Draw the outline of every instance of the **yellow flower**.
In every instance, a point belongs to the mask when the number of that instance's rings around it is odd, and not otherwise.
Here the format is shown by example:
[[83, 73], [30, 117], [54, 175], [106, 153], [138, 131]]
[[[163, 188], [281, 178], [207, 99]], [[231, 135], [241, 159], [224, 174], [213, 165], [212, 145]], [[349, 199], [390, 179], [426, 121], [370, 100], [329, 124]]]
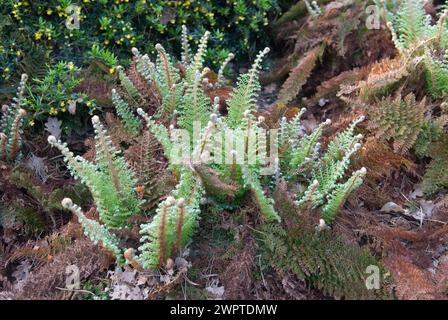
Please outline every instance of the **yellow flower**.
[[58, 112], [54, 107], [50, 107], [50, 109], [49, 114], [52, 115], [57, 115], [58, 113]]
[[48, 8], [50, 9], [47, 9], [46, 13], [48, 14], [46, 15], [51, 15], [53, 13], [52, 9]]
[[42, 33], [39, 31], [35, 33], [35, 40], [40, 40], [42, 37]]
[[61, 101], [60, 104], [61, 107], [64, 107], [65, 106], [65, 102], [63, 101]]
[[110, 67], [109, 72], [110, 74], [114, 74], [116, 69], [115, 67], [111, 68]]
[[75, 68], [75, 64], [74, 66], [73, 62], [69, 62], [67, 66], [68, 66], [69, 71], [73, 71]]

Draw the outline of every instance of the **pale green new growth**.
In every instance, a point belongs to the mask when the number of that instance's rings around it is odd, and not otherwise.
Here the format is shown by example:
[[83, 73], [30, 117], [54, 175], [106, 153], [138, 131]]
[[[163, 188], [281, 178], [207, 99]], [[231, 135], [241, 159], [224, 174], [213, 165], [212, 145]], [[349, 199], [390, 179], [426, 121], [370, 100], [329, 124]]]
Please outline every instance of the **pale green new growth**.
[[261, 64], [263, 57], [269, 53], [269, 48], [266, 48], [258, 54], [249, 72], [239, 77], [237, 86], [233, 91], [230, 98], [227, 102], [228, 106], [228, 114], [227, 123], [230, 128], [235, 128], [241, 125], [245, 111], [254, 111], [256, 107], [256, 101], [260, 88], [258, 77], [259, 72], [261, 68]]
[[271, 222], [275, 221], [280, 222], [280, 217], [275, 210], [273, 206], [274, 201], [266, 196], [259, 181], [257, 174], [252, 171], [245, 165], [241, 165], [242, 172], [243, 176], [244, 183], [248, 185], [254, 194], [257, 203], [261, 213], [267, 222]]
[[140, 94], [137, 89], [132, 82], [125, 73], [123, 69], [123, 67], [119, 66], [117, 68], [120, 82], [127, 92], [134, 100], [138, 100], [140, 98]]
[[446, 7], [443, 12], [439, 17], [437, 23], [433, 24], [431, 16], [426, 13], [423, 0], [402, 0], [395, 13], [387, 12], [388, 23], [387, 24], [392, 34], [392, 38], [396, 47], [405, 59], [409, 59], [413, 57], [417, 57], [424, 63], [426, 71], [426, 78], [428, 85], [428, 90], [433, 97], [438, 98], [445, 96], [448, 91], [448, 67], [445, 59], [448, 48], [448, 39], [446, 19], [448, 14]]
[[95, 220], [87, 218], [80, 207], [73, 203], [73, 201], [69, 198], [64, 198], [61, 203], [63, 207], [70, 211], [77, 216], [79, 222], [83, 228], [84, 233], [93, 243], [98, 244], [99, 242], [108, 250], [113, 254], [120, 264], [124, 264], [124, 259], [122, 253], [122, 251], [119, 247], [119, 239], [114, 235], [108, 231], [106, 227], [102, 225]]
[[140, 126], [141, 124], [139, 119], [134, 115], [129, 106], [121, 97], [114, 88], [112, 91], [112, 101], [115, 107], [116, 111], [118, 115], [122, 121], [125, 129], [134, 136], [138, 135], [140, 131]]
[[[179, 183], [174, 192], [172, 197], [168, 197], [166, 201], [160, 203], [157, 213], [151, 222], [141, 226], [142, 244], [139, 248], [141, 253], [138, 258], [143, 267], [148, 269], [164, 265], [167, 259], [174, 254], [179, 254], [183, 247], [190, 240], [197, 225], [200, 212], [199, 206], [203, 191], [197, 177], [190, 171], [184, 170], [181, 175]], [[176, 204], [175, 198], [179, 199]]]
[[86, 184], [91, 192], [95, 201], [101, 219], [108, 227], [115, 228], [121, 228], [126, 226], [129, 215], [140, 213], [140, 202], [136, 196], [134, 174], [122, 157], [112, 144], [97, 116], [95, 116], [91, 119], [95, 129], [96, 151], [96, 163], [89, 162], [79, 156], [75, 156], [66, 146], [52, 136], [48, 137], [48, 142], [59, 149], [64, 156], [68, 167], [74, 176], [80, 178], [82, 182]]
[[[324, 155], [320, 156], [320, 145], [318, 141], [321, 137], [325, 127], [332, 123], [328, 120], [322, 123], [308, 135], [301, 133], [300, 118], [305, 111], [303, 108], [300, 113], [289, 122], [282, 118], [280, 125], [280, 148], [281, 152], [280, 169], [284, 172], [287, 179], [294, 180], [301, 176], [309, 181], [304, 192], [300, 195], [296, 203], [299, 207], [310, 203], [314, 208], [327, 203], [325, 217], [334, 216], [349, 194], [353, 190], [362, 182], [362, 175], [358, 174], [352, 179], [340, 185], [340, 180], [344, 175], [349, 166], [351, 157], [361, 146], [359, 142], [363, 135], [355, 135], [355, 127], [364, 120], [363, 116], [354, 121], [347, 129], [336, 136], [330, 143]], [[331, 222], [330, 219], [325, 218], [326, 222]], [[327, 202], [327, 196], [330, 202], [331, 204]]]
[[353, 173], [349, 180], [343, 184], [337, 186], [328, 198], [328, 202], [324, 207], [322, 213], [324, 219], [327, 224], [331, 223], [334, 219], [337, 213], [340, 208], [344, 203], [350, 194], [359, 187], [362, 183], [367, 171], [365, 167]]
[[319, 14], [320, 16], [322, 12], [320, 7], [319, 6], [316, 1], [312, 1], [311, 4], [308, 0], [304, 0], [305, 4], [306, 7], [311, 16], [312, 16], [315, 18], [319, 17]]

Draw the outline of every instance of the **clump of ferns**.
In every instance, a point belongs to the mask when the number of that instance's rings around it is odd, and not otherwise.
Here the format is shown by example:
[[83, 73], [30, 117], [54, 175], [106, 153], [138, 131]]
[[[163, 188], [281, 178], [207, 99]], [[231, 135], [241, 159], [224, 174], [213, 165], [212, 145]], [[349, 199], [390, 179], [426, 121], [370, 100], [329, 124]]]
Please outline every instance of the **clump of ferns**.
[[400, 2], [394, 14], [386, 8], [387, 24], [392, 34], [392, 39], [402, 58], [403, 62], [409, 61], [411, 59], [422, 61], [425, 67], [427, 87], [432, 97], [439, 98], [446, 96], [448, 92], [448, 69], [445, 61], [446, 59], [448, 47], [448, 27], [446, 21], [448, 11], [446, 7], [439, 16], [436, 23], [432, 23], [432, 17], [426, 13], [423, 0], [405, 0]]
[[334, 219], [338, 211], [350, 194], [362, 184], [366, 173], [366, 168], [355, 171], [347, 181], [341, 182], [349, 166], [352, 155], [360, 149], [363, 136], [355, 133], [356, 126], [364, 120], [364, 115], [357, 119], [344, 131], [337, 135], [329, 144], [326, 152], [322, 154], [321, 147], [319, 140], [322, 136], [324, 128], [332, 124], [329, 119], [322, 123], [308, 135], [301, 133], [300, 117], [307, 110], [303, 109], [289, 122], [284, 118], [280, 122], [279, 143], [280, 156], [276, 167], [277, 171], [275, 175], [277, 182], [282, 177], [289, 183], [300, 183], [303, 191], [297, 194], [296, 205], [303, 208], [314, 208], [322, 206], [322, 217], [325, 224], [330, 224]]
[[62, 201], [62, 205], [76, 215], [79, 222], [83, 227], [85, 235], [95, 243], [99, 242], [114, 255], [120, 264], [125, 261], [119, 245], [120, 241], [115, 232], [129, 226], [129, 216], [140, 213], [142, 202], [136, 194], [134, 174], [118, 151], [113, 145], [105, 129], [101, 123], [98, 116], [93, 116], [92, 121], [95, 130], [96, 152], [95, 162], [89, 162], [80, 156], [76, 156], [68, 149], [67, 144], [60, 141], [53, 136], [48, 136], [48, 143], [60, 150], [70, 171], [75, 178], [79, 178], [89, 189], [93, 197], [99, 216], [99, 221], [87, 218], [79, 207], [67, 198]]
[[[268, 51], [267, 49], [260, 53], [248, 74], [241, 77], [229, 103], [229, 116], [224, 120], [217, 114], [218, 100], [211, 104], [205, 93], [203, 77], [209, 71], [203, 65], [208, 33], [200, 41], [198, 52], [193, 57], [186, 49], [182, 60], [185, 76], [181, 78], [171, 59], [160, 44], [156, 46], [159, 55], [156, 63], [152, 63], [147, 55], [141, 56], [136, 49], [133, 50], [137, 63], [137, 69], [148, 82], [157, 86], [162, 94], [162, 104], [158, 112], [151, 118], [142, 109], [137, 112], [146, 119], [148, 129], [160, 142], [170, 163], [170, 167], [178, 176], [178, 185], [169, 197], [160, 203], [155, 215], [150, 222], [141, 226], [141, 241], [140, 254], [136, 257], [133, 250], [125, 252], [127, 261], [131, 264], [145, 268], [153, 268], [165, 264], [166, 259], [179, 252], [189, 240], [198, 222], [201, 201], [204, 195], [203, 176], [196, 171], [197, 160], [202, 164], [211, 135], [220, 127], [238, 128], [256, 122], [250, 113], [255, 107], [255, 100], [259, 91], [258, 74], [262, 58]], [[80, 209], [68, 199], [64, 200], [63, 205], [74, 213], [84, 227], [87, 236], [96, 242], [100, 241], [122, 262], [122, 257], [117, 238], [113, 233], [115, 229], [127, 227], [128, 218], [133, 214], [141, 213], [141, 202], [136, 195], [134, 175], [112, 143], [98, 117], [94, 116], [91, 121], [95, 129], [96, 151], [96, 162], [90, 162], [79, 156], [75, 156], [66, 145], [51, 135], [48, 139], [49, 143], [61, 151], [72, 174], [88, 186], [93, 196], [100, 218], [99, 222], [85, 217]], [[135, 135], [139, 133], [139, 121], [117, 91], [113, 91], [113, 101], [125, 128]], [[173, 122], [175, 114], [178, 128], [184, 129], [192, 136], [194, 123], [199, 120], [199, 127], [205, 123], [206, 127], [200, 131], [199, 137], [190, 144], [180, 145], [176, 144], [173, 124], [168, 128], [162, 125], [164, 119]], [[264, 200], [263, 192], [253, 177], [253, 168], [243, 169], [235, 165], [230, 171], [235, 171], [241, 179], [246, 179], [262, 203], [270, 209], [269, 214], [275, 214], [269, 202]], [[191, 151], [193, 156], [176, 164], [172, 156], [174, 147]], [[129, 93], [134, 92], [132, 81], [126, 81], [126, 75], [121, 73], [121, 82]], [[226, 164], [218, 169], [228, 172]]]
[[[208, 33], [200, 41], [198, 52], [192, 57], [188, 44], [184, 36], [183, 45], [182, 66], [185, 77], [175, 76], [178, 72], [175, 68], [171, 59], [160, 44], [156, 46], [159, 55], [157, 63], [152, 63], [147, 55], [142, 56], [134, 48], [133, 53], [137, 56], [137, 67], [147, 79], [162, 89], [162, 105], [158, 113], [151, 117], [140, 108], [137, 112], [145, 119], [149, 130], [160, 142], [172, 169], [180, 179], [171, 197], [161, 203], [153, 220], [142, 227], [143, 245], [139, 248], [141, 252], [140, 260], [145, 269], [161, 265], [190, 238], [198, 222], [201, 201], [205, 195], [205, 190], [215, 189], [216, 194], [241, 196], [250, 190], [254, 195], [264, 219], [268, 221], [280, 220], [272, 205], [272, 200], [266, 197], [259, 178], [262, 164], [262, 144], [248, 138], [261, 133], [263, 120], [255, 117], [256, 101], [260, 88], [258, 76], [263, 56], [270, 50], [266, 49], [258, 54], [252, 67], [247, 74], [241, 75], [228, 101], [228, 116], [223, 117], [218, 113], [219, 100], [215, 99], [212, 104], [205, 91], [209, 84], [203, 79], [210, 70], [203, 65]], [[230, 130], [241, 133], [240, 137], [244, 137], [240, 144], [233, 144], [235, 136], [230, 137], [231, 148], [221, 145], [217, 148], [211, 147], [222, 141], [221, 137]], [[176, 125], [172, 124], [167, 128], [156, 120], [177, 114]], [[254, 160], [247, 164], [244, 160], [250, 158]], [[183, 88], [178, 94], [176, 88]], [[231, 55], [224, 63], [230, 61]], [[257, 144], [248, 148], [251, 143]], [[248, 150], [254, 154], [249, 156]], [[179, 221], [183, 221], [183, 225], [179, 225]], [[226, 156], [231, 162], [225, 161]]]
[[[152, 85], [157, 86], [162, 94], [161, 108], [151, 117], [140, 108], [136, 112], [145, 119], [148, 130], [158, 140], [169, 163], [169, 169], [177, 176], [178, 184], [168, 197], [160, 203], [151, 221], [141, 225], [141, 244], [138, 256], [133, 249], [125, 251], [126, 261], [137, 268], [149, 269], [165, 265], [167, 259], [179, 253], [190, 240], [197, 226], [204, 197], [212, 195], [232, 200], [251, 192], [258, 206], [263, 221], [277, 223], [281, 220], [273, 205], [273, 200], [266, 195], [267, 186], [263, 184], [267, 179], [261, 177], [266, 165], [273, 164], [293, 178], [304, 167], [308, 167], [308, 175], [303, 176], [313, 181], [298, 201], [298, 205], [311, 201], [317, 206], [326, 203], [324, 216], [330, 221], [334, 213], [352, 190], [360, 184], [365, 173], [364, 169], [356, 173], [345, 183], [339, 183], [349, 163], [350, 156], [359, 148], [360, 136], [354, 136], [354, 129], [359, 120], [330, 144], [328, 151], [318, 162], [314, 163], [319, 152], [317, 143], [327, 122], [308, 136], [301, 137], [300, 142], [289, 149], [284, 143], [293, 141], [297, 136], [299, 118], [282, 127], [282, 146], [286, 149], [277, 160], [267, 156], [267, 148], [263, 140], [254, 137], [264, 137], [264, 118], [254, 116], [257, 109], [256, 101], [260, 88], [258, 77], [262, 59], [268, 52], [268, 48], [259, 53], [247, 74], [241, 75], [227, 102], [229, 114], [224, 117], [218, 113], [219, 99], [211, 102], [205, 91], [209, 85], [204, 79], [209, 70], [203, 65], [208, 33], [201, 39], [197, 54], [191, 55], [185, 33], [183, 38], [182, 77], [174, 62], [161, 45], [157, 45], [158, 57], [154, 64], [147, 55], [141, 55], [137, 49], [133, 49], [137, 71]], [[84, 219], [80, 210], [67, 199], [64, 205], [75, 213], [87, 227], [89, 237], [95, 241], [107, 235], [104, 230], [111, 230], [125, 226], [130, 215], [141, 211], [141, 204], [134, 193], [135, 183], [132, 173], [112, 145], [97, 116], [92, 121], [96, 130], [97, 158], [94, 164], [72, 154], [65, 145], [53, 137], [49, 137], [49, 142], [60, 149], [73, 173], [84, 181], [91, 190], [103, 224]], [[126, 128], [137, 134], [139, 127], [138, 120], [123, 100], [114, 92], [114, 101], [118, 113]], [[102, 239], [103, 244], [118, 256], [116, 237]], [[226, 137], [228, 131], [235, 132], [230, 137]], [[226, 143], [221, 144], [224, 135]], [[133, 83], [125, 81], [129, 86]]]
[[136, 185], [134, 174], [118, 150], [113, 145], [107, 131], [100, 121], [98, 115], [91, 118], [95, 131], [96, 153], [95, 162], [89, 162], [80, 156], [76, 156], [67, 148], [67, 144], [60, 141], [53, 136], [49, 136], [48, 141], [51, 145], [59, 149], [63, 155], [66, 163], [72, 174], [87, 186], [92, 194], [94, 200], [102, 222], [110, 228], [121, 228], [126, 226], [128, 218], [132, 215], [140, 212], [141, 201], [137, 197], [135, 189]]
[[23, 120], [27, 113], [21, 107], [23, 103], [25, 87], [26, 82], [28, 78], [27, 74], [23, 74], [17, 90], [17, 96], [14, 97], [11, 105], [4, 105], [2, 108], [3, 115], [0, 121], [0, 161], [11, 162], [19, 160], [21, 156], [21, 144], [22, 142], [21, 137], [23, 124]]

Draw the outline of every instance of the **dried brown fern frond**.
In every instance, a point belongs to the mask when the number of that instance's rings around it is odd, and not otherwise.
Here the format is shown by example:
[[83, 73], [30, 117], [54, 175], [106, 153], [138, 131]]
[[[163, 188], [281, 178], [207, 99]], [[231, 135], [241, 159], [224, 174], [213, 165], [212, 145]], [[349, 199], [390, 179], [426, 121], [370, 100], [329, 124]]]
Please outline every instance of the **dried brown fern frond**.
[[161, 95], [157, 87], [151, 84], [137, 71], [136, 62], [135, 57], [130, 66], [127, 70], [127, 75], [139, 93], [140, 94], [140, 98], [138, 102], [138, 107], [142, 108], [146, 112], [150, 115], [153, 115], [161, 104], [162, 100]]
[[296, 97], [299, 94], [302, 87], [306, 82], [317, 62], [321, 57], [325, 49], [325, 45], [320, 45], [307, 52], [303, 58], [299, 60], [296, 66], [291, 71], [287, 80], [283, 84], [278, 96], [278, 103], [286, 104]]
[[86, 279], [108, 268], [112, 261], [111, 257], [88, 239], [79, 239], [71, 246], [61, 253], [54, 257], [53, 261], [32, 272], [25, 281], [20, 291], [15, 294], [15, 299], [29, 299], [33, 300], [40, 299], [48, 299], [53, 300], [66, 299], [70, 298], [73, 294], [71, 290], [66, 291], [67, 270], [74, 270], [77, 268], [79, 271], [80, 280]]
[[134, 141], [124, 153], [126, 159], [135, 173], [139, 186], [137, 191], [140, 195], [140, 197], [146, 200], [145, 206], [147, 209], [151, 208], [157, 204], [158, 200], [167, 194], [175, 184], [174, 177], [166, 170], [167, 166], [167, 162], [163, 155], [163, 153], [160, 145], [156, 138], [148, 131], [144, 131], [141, 137]]
[[307, 105], [311, 106], [317, 104], [320, 99], [334, 95], [336, 95], [340, 90], [342, 86], [357, 82], [363, 79], [367, 76], [370, 71], [370, 67], [363, 67], [359, 68], [355, 68], [351, 70], [343, 72], [336, 76], [328, 80], [321, 83], [317, 88], [317, 92], [312, 98], [307, 100]]
[[395, 153], [390, 149], [390, 147], [379, 141], [374, 137], [368, 137], [359, 152], [355, 155], [353, 160], [356, 167], [364, 167], [368, 168], [367, 177], [376, 180], [389, 177], [393, 173], [402, 169], [416, 176], [415, 168], [416, 166], [414, 162], [403, 155]]
[[387, 58], [373, 64], [370, 68], [370, 70], [366, 79], [358, 82], [353, 85], [343, 85], [338, 93], [338, 96], [342, 97], [351, 95], [355, 93], [357, 94], [357, 99], [364, 103], [368, 103], [374, 101], [374, 99], [385, 95], [405, 77], [409, 75], [408, 66], [400, 56], [396, 58], [392, 59]]
[[426, 272], [411, 262], [404, 256], [397, 256], [395, 255], [384, 259], [385, 266], [393, 273], [395, 291], [397, 298], [407, 300], [432, 300], [441, 298], [441, 296], [437, 293], [435, 284]]
[[154, 136], [148, 131], [144, 131], [141, 137], [125, 151], [125, 156], [128, 162], [135, 171], [137, 179], [141, 185], [148, 187], [152, 186], [155, 182], [154, 180], [155, 176], [166, 168], [166, 161], [164, 161], [160, 144]]
[[9, 256], [6, 262], [7, 265], [25, 259], [31, 259], [34, 266], [40, 266], [53, 260], [54, 256], [64, 251], [67, 247], [71, 245], [72, 241], [70, 236], [57, 233], [53, 233], [42, 240], [37, 242], [31, 241], [15, 249], [13, 253]]
[[254, 274], [256, 251], [256, 244], [255, 239], [251, 236], [249, 232], [245, 232], [241, 240], [241, 244], [243, 247], [233, 258], [224, 271], [222, 281], [226, 290], [225, 291], [225, 299], [247, 299], [252, 297], [251, 292], [251, 287], [254, 280]]
[[384, 141], [388, 141], [393, 140], [393, 147], [394, 151], [402, 154], [407, 152], [414, 144], [426, 121], [425, 116], [427, 109], [425, 98], [418, 102], [416, 100], [414, 94], [410, 93], [403, 99], [399, 93], [395, 99], [388, 97], [379, 101], [374, 107], [370, 107], [367, 111], [370, 117], [369, 125], [369, 129], [374, 130], [376, 137]]
[[135, 137], [124, 127], [123, 122], [112, 113], [108, 111], [105, 115], [105, 121], [107, 125], [108, 131], [110, 135], [113, 142], [117, 144], [125, 143], [127, 144], [131, 144], [135, 141]]

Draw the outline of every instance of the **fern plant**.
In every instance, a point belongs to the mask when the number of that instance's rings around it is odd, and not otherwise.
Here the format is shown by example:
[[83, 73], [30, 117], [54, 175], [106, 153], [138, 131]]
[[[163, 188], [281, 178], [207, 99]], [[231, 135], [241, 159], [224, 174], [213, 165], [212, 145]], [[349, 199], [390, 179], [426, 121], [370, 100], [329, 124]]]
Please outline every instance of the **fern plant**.
[[119, 246], [119, 239], [109, 231], [106, 227], [95, 220], [87, 218], [80, 207], [74, 203], [70, 198], [64, 198], [61, 203], [63, 207], [72, 212], [77, 218], [79, 222], [83, 228], [85, 234], [90, 240], [96, 244], [101, 242], [101, 244], [115, 256], [120, 264], [124, 264], [124, 259], [122, 255], [122, 251]]
[[27, 113], [24, 109], [21, 108], [24, 100], [24, 94], [26, 82], [28, 78], [27, 74], [23, 74], [19, 83], [17, 96], [13, 98], [11, 105], [4, 105], [2, 108], [3, 115], [0, 122], [0, 160], [4, 161], [13, 162], [21, 158], [21, 139], [23, 120]]
[[91, 192], [100, 215], [101, 221], [106, 224], [109, 228], [122, 228], [126, 226], [128, 218], [133, 214], [139, 213], [141, 203], [135, 192], [135, 184], [134, 175], [123, 158], [119, 155], [119, 151], [113, 146], [106, 132], [97, 115], [92, 118], [92, 123], [95, 129], [96, 151], [96, 159], [95, 163], [86, 160], [79, 156], [76, 156], [68, 149], [66, 144], [59, 141], [53, 136], [49, 136], [48, 141], [51, 145], [59, 149], [64, 156], [68, 167], [74, 176], [78, 178], [87, 185]]
[[425, 99], [417, 103], [415, 97], [412, 93], [402, 99], [400, 95], [393, 99], [389, 97], [379, 101], [375, 107], [367, 109], [371, 118], [369, 128], [374, 130], [376, 136], [381, 139], [388, 140], [393, 139], [393, 146], [395, 151], [399, 153], [403, 153], [412, 148], [424, 126], [427, 120], [425, 119], [426, 103]]
[[[190, 52], [188, 42], [184, 36], [183, 42], [184, 52], [182, 56], [182, 65], [184, 69], [185, 78], [173, 74], [172, 60], [161, 46], [157, 46], [161, 63], [155, 64], [151, 62], [148, 56], [140, 56], [137, 50], [133, 50], [137, 58], [138, 70], [147, 75], [148, 80], [156, 83], [159, 88], [165, 88], [166, 94], [162, 96], [161, 110], [166, 109], [167, 104], [173, 104], [169, 107], [171, 113], [179, 115], [177, 129], [172, 125], [169, 129], [156, 121], [164, 114], [159, 112], [153, 118], [140, 109], [136, 110], [146, 121], [148, 129], [159, 141], [170, 164], [170, 168], [179, 175], [179, 182], [170, 199], [160, 204], [155, 217], [150, 223], [142, 226], [143, 243], [140, 249], [141, 253], [138, 258], [144, 267], [148, 268], [160, 265], [190, 239], [200, 213], [199, 204], [204, 192], [204, 181], [220, 181], [214, 185], [219, 190], [230, 183], [237, 184], [240, 192], [252, 191], [265, 219], [269, 221], [278, 219], [271, 201], [265, 195], [259, 180], [260, 161], [255, 160], [252, 165], [245, 166], [235, 161], [237, 152], [232, 147], [232, 164], [223, 164], [223, 158], [218, 159], [224, 149], [215, 151], [216, 160], [212, 167], [218, 179], [209, 179], [210, 173], [205, 171], [199, 172], [197, 164], [207, 164], [213, 137], [221, 137], [226, 130], [235, 129], [244, 133], [250, 130], [261, 131], [261, 124], [252, 114], [256, 109], [255, 100], [259, 91], [258, 74], [263, 56], [268, 53], [268, 48], [258, 55], [248, 74], [241, 76], [228, 102], [229, 108], [229, 117], [221, 117], [218, 113], [218, 99], [211, 103], [203, 84], [205, 75], [210, 70], [203, 67], [203, 62], [208, 33], [201, 39], [197, 53], [193, 57]], [[181, 79], [175, 81], [175, 87], [183, 88], [181, 96], [170, 89], [173, 79]], [[243, 146], [240, 156], [244, 158], [248, 156]], [[181, 200], [182, 206], [176, 205], [174, 199]], [[176, 221], [183, 221], [183, 226], [176, 225]], [[256, 154], [259, 149], [256, 145], [253, 151]], [[176, 134], [186, 132], [187, 140], [185, 136]], [[243, 145], [248, 146], [249, 141], [245, 141]], [[179, 153], [185, 157], [179, 159]]]
[[[250, 193], [259, 209], [261, 220], [266, 223], [279, 223], [281, 219], [269, 194], [271, 179], [263, 176], [266, 168], [273, 165], [277, 176], [284, 175], [292, 184], [313, 181], [306, 192], [298, 195], [298, 202], [309, 203], [313, 206], [327, 205], [324, 217], [330, 222], [347, 197], [361, 182], [365, 170], [359, 171], [345, 183], [341, 181], [350, 161], [350, 157], [359, 147], [359, 141], [362, 137], [353, 133], [360, 119], [333, 141], [325, 154], [321, 155], [318, 142], [325, 126], [330, 125], [328, 120], [308, 135], [300, 136], [300, 116], [281, 125], [281, 151], [277, 159], [272, 151], [268, 157], [264, 117], [256, 116], [257, 108], [256, 102], [260, 88], [258, 79], [262, 60], [270, 49], [265, 49], [258, 54], [247, 74], [240, 76], [227, 102], [229, 115], [224, 116], [219, 113], [219, 98], [211, 99], [208, 95], [209, 84], [206, 76], [210, 71], [203, 63], [207, 42], [208, 32], [202, 38], [194, 56], [189, 47], [185, 28], [182, 43], [184, 49], [179, 68], [161, 45], [156, 46], [158, 55], [154, 63], [148, 55], [142, 55], [137, 49], [133, 49], [135, 72], [160, 94], [161, 99], [159, 108], [152, 116], [139, 107], [136, 112], [145, 120], [148, 133], [158, 140], [168, 164], [168, 168], [176, 178], [177, 184], [167, 198], [159, 203], [154, 216], [140, 226], [141, 242], [137, 255], [132, 254], [132, 265], [139, 264], [144, 270], [165, 265], [168, 259], [180, 253], [189, 242], [198, 224], [201, 212], [201, 204], [205, 196], [211, 201], [235, 204]], [[74, 175], [80, 177], [91, 190], [103, 225], [96, 234], [105, 238], [103, 242], [107, 246], [114, 243], [104, 231], [127, 226], [126, 221], [132, 215], [142, 211], [141, 203], [136, 196], [133, 174], [111, 142], [98, 117], [93, 117], [92, 121], [96, 134], [97, 150], [95, 163], [73, 155], [64, 144], [50, 136], [49, 142], [60, 149]], [[113, 101], [124, 127], [135, 135], [140, 133], [139, 122], [126, 100], [131, 100], [138, 96], [132, 93], [135, 89], [142, 95], [122, 69], [121, 81], [127, 93], [122, 98], [117, 91], [113, 91]], [[112, 245], [110, 250], [121, 255]]]
[[118, 115], [122, 121], [124, 127], [128, 132], [134, 136], [136, 136], [140, 133], [140, 129], [141, 125], [140, 121], [133, 113], [126, 101], [124, 101], [117, 91], [114, 88], [112, 91], [112, 101]]
[[432, 159], [427, 168], [425, 173], [423, 177], [422, 186], [423, 191], [426, 195], [430, 196], [434, 196], [441, 190], [448, 188], [448, 176], [446, 168], [448, 164], [448, 140], [445, 136], [444, 138], [430, 146], [428, 152]]
[[425, 66], [427, 83], [428, 90], [434, 98], [444, 97], [447, 93], [448, 69], [445, 62], [446, 51], [448, 48], [448, 40], [446, 19], [448, 11], [444, 10], [435, 24], [432, 24], [432, 17], [425, 12], [423, 0], [405, 0], [400, 2], [394, 14], [387, 10], [388, 26], [391, 31], [393, 40], [397, 48], [403, 57], [403, 61], [408, 60], [413, 57], [419, 57]]
[[289, 123], [283, 118], [280, 125], [280, 156], [279, 167], [280, 175], [285, 177], [288, 182], [298, 181], [305, 182], [304, 191], [297, 195], [296, 205], [303, 206], [310, 203], [313, 208], [326, 204], [323, 211], [323, 217], [326, 223], [331, 223], [339, 209], [349, 194], [362, 184], [366, 169], [355, 172], [346, 183], [339, 183], [349, 166], [351, 157], [361, 146], [360, 142], [362, 135], [355, 135], [355, 129], [358, 124], [363, 121], [364, 117], [355, 120], [348, 128], [333, 139], [328, 146], [326, 153], [321, 155], [319, 140], [325, 127], [332, 123], [328, 120], [319, 125], [311, 134], [301, 136], [300, 116], [306, 111], [302, 109]]

